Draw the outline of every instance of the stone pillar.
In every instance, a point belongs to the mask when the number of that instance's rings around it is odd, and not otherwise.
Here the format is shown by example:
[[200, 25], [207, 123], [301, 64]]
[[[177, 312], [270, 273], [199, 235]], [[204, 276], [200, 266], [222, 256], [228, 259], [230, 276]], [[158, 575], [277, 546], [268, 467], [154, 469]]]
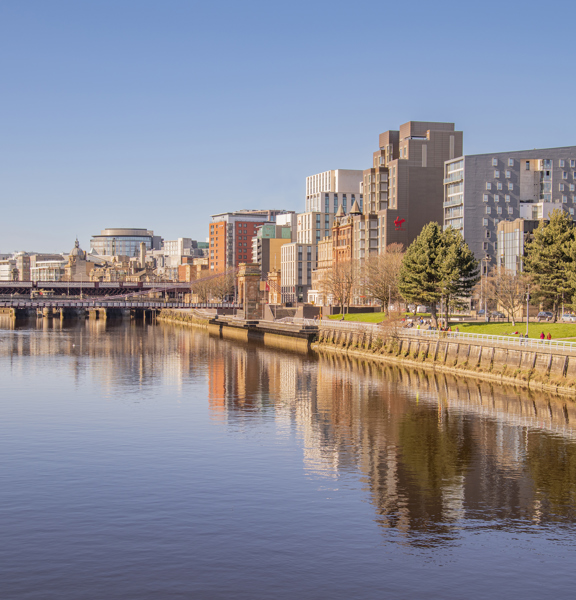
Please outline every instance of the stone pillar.
[[243, 304], [242, 316], [246, 320], [258, 320], [262, 319], [262, 310], [260, 300], [260, 290], [261, 272], [259, 264], [249, 263], [240, 263], [237, 277], [238, 289], [238, 302]]

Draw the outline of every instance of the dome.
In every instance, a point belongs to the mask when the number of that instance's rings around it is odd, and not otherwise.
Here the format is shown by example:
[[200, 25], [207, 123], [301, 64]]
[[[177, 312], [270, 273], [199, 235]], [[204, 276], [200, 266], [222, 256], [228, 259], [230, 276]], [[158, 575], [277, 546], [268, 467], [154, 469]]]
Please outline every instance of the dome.
[[76, 239], [74, 248], [72, 250], [69, 255], [69, 257], [75, 257], [80, 259], [84, 259], [85, 257], [85, 252], [80, 248], [78, 239]]

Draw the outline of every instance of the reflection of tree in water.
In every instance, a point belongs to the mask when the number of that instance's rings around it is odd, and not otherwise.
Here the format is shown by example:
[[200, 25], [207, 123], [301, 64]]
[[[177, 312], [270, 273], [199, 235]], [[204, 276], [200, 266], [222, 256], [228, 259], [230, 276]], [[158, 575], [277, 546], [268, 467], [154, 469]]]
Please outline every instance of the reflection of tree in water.
[[565, 520], [574, 521], [576, 517], [576, 446], [558, 437], [533, 432], [528, 435], [526, 465], [535, 487], [535, 509], [534, 520], [543, 521]]
[[207, 378], [208, 405], [214, 417], [233, 425], [258, 426], [272, 413], [280, 434], [297, 430], [302, 441], [304, 469], [313, 477], [363, 476], [380, 525], [396, 530], [405, 544], [430, 546], [454, 543], [461, 527], [518, 527], [530, 522], [563, 522], [572, 524], [576, 518], [576, 404], [547, 395], [417, 370], [401, 369], [339, 355], [314, 357], [278, 351], [260, 345], [218, 339], [185, 327], [84, 322], [64, 327], [63, 332], [39, 331], [37, 335], [11, 330], [3, 332], [0, 358], [15, 355], [65, 355], [74, 357], [62, 364], [74, 370], [79, 382], [90, 381], [112, 395], [127, 389], [140, 394], [157, 385], [179, 386], [186, 380]]

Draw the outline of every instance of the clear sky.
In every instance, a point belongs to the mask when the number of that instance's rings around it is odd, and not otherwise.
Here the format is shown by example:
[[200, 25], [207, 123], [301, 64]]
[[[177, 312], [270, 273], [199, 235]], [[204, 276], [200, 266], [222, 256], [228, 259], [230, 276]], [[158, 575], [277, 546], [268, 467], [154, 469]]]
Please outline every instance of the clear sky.
[[547, 3], [528, 1], [437, 2], [233, 0], [202, 2], [187, 0], [0, 0], [0, 253], [16, 250], [70, 251], [77, 235], [85, 248], [91, 235], [106, 227], [147, 227], [168, 240], [179, 237], [206, 238], [210, 214], [244, 208], [304, 209], [305, 177], [332, 168], [368, 169], [380, 133], [410, 120], [453, 121], [463, 132], [466, 154], [576, 144], [575, 63], [576, 3], [563, 0]]

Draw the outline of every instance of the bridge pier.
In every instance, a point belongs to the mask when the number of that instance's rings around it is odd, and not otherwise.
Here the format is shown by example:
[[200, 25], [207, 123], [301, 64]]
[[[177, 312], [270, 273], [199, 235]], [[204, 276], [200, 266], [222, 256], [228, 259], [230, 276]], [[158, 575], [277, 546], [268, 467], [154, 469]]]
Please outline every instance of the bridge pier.
[[107, 309], [103, 308], [88, 308], [87, 310], [89, 319], [93, 319], [106, 320], [107, 318]]
[[83, 309], [75, 308], [63, 307], [59, 309], [59, 311], [61, 320], [78, 319], [84, 319], [86, 316], [86, 311]]
[[54, 312], [53, 308], [49, 307], [47, 308], [43, 308], [42, 311], [42, 317], [45, 318], [53, 318], [54, 316]]

